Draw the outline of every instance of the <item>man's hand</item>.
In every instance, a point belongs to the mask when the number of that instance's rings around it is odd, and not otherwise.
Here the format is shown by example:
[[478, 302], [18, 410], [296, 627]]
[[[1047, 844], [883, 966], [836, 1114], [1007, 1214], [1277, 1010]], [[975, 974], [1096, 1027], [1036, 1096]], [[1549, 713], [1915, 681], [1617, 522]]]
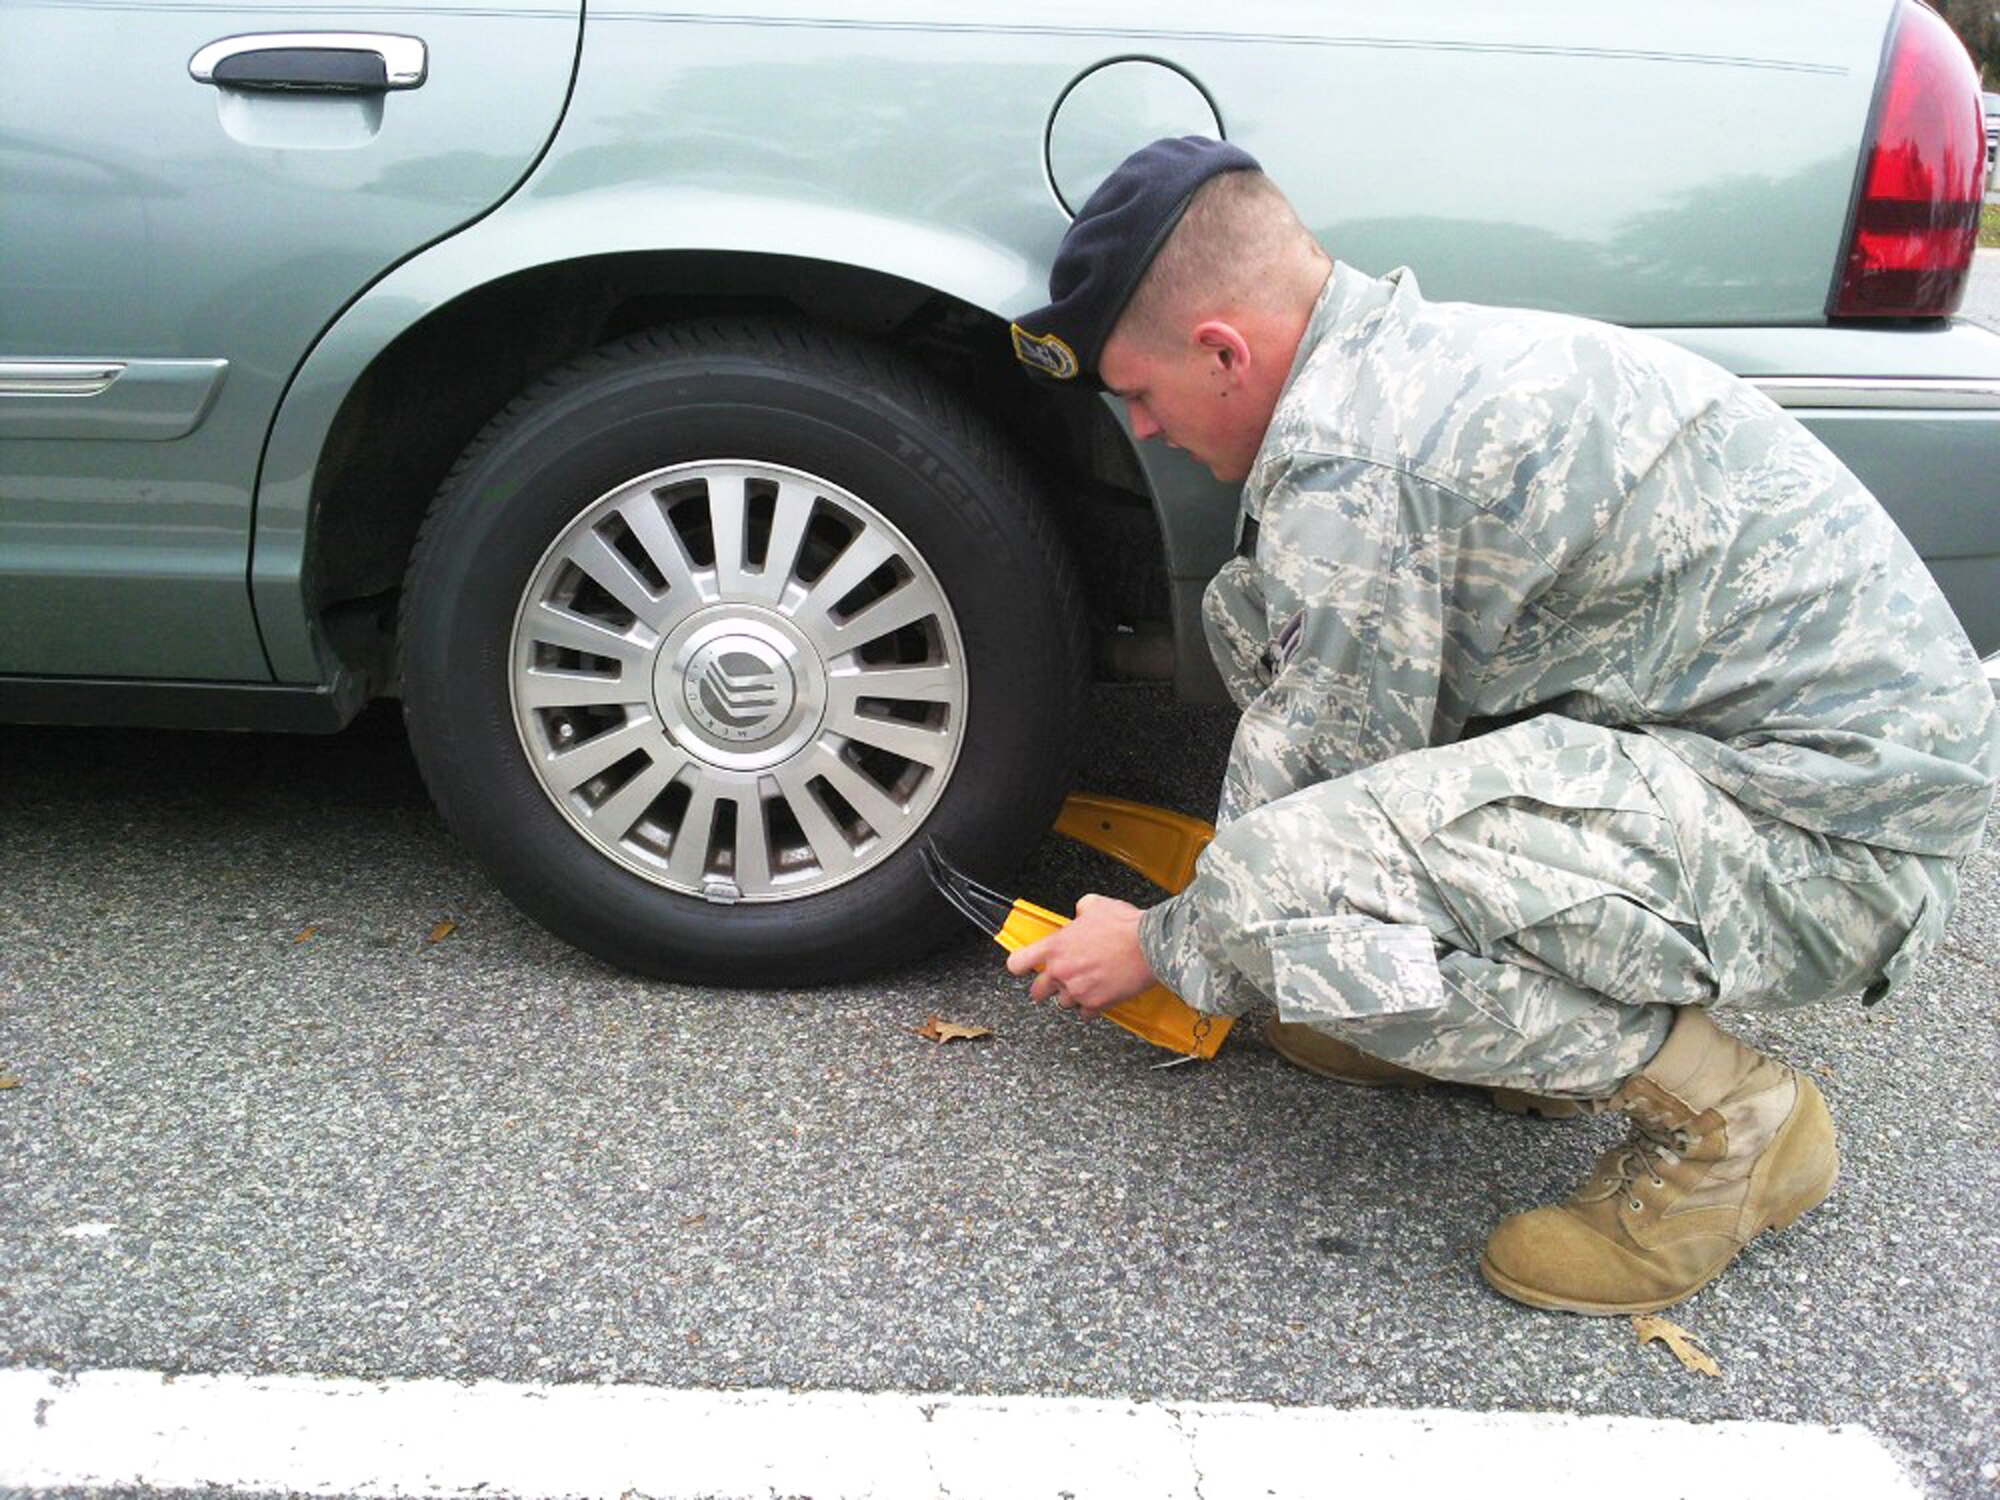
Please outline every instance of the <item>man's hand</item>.
[[1081, 1019], [1089, 1019], [1154, 985], [1156, 978], [1138, 944], [1137, 929], [1142, 910], [1122, 900], [1087, 894], [1077, 902], [1075, 920], [1047, 938], [1015, 951], [1007, 958], [1008, 971], [1019, 976], [1040, 969], [1030, 989], [1031, 998], [1039, 1001], [1053, 997], [1060, 1008], [1076, 1011]]

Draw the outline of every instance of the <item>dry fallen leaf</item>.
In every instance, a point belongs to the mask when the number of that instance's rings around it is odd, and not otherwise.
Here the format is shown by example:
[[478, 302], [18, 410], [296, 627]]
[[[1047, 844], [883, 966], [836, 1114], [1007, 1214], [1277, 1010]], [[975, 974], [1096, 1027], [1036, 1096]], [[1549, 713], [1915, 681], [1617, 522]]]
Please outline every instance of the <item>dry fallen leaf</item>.
[[970, 1040], [990, 1036], [994, 1034], [989, 1028], [960, 1025], [943, 1021], [938, 1015], [931, 1015], [922, 1026], [912, 1029], [919, 1035], [939, 1044], [955, 1040]]
[[455, 930], [455, 922], [447, 920], [438, 922], [428, 935], [427, 942], [434, 944], [440, 942]]
[[20, 1087], [20, 1080], [10, 1075], [0, 1075], [0, 1090], [8, 1090]]
[[1641, 1315], [1632, 1317], [1632, 1326], [1642, 1345], [1658, 1340], [1664, 1342], [1686, 1369], [1719, 1379], [1721, 1372], [1718, 1364], [1706, 1350], [1697, 1336], [1668, 1320], [1656, 1315]]
[[308, 926], [300, 931], [292, 940], [294, 945], [301, 944], [311, 939], [315, 934], [317, 930], [316, 926]]

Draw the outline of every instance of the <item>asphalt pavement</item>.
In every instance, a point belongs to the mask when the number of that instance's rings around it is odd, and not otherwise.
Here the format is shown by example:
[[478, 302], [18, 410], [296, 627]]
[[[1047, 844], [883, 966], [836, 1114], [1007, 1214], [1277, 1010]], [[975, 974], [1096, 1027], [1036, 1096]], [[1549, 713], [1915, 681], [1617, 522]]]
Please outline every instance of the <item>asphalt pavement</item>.
[[[0, 728], [0, 1072], [18, 1085], [0, 1090], [0, 1366], [646, 1384], [672, 1387], [1019, 1394], [1862, 1423], [1894, 1445], [1935, 1496], [1992, 1495], [2000, 1469], [2000, 1048], [2000, 857], [1974, 861], [1945, 947], [1896, 1001], [1744, 1021], [1742, 1031], [1816, 1075], [1842, 1131], [1843, 1177], [1832, 1200], [1789, 1232], [1757, 1240], [1725, 1277], [1669, 1316], [1707, 1340], [1721, 1378], [1688, 1373], [1625, 1322], [1533, 1313], [1488, 1292], [1474, 1271], [1480, 1241], [1502, 1213], [1561, 1197], [1616, 1126], [1503, 1117], [1472, 1093], [1349, 1090], [1289, 1069], [1244, 1025], [1212, 1064], [1171, 1068], [1122, 1032], [1030, 1006], [989, 943], [963, 940], [903, 974], [811, 991], [723, 992], [635, 980], [575, 953], [531, 925], [490, 889], [431, 811], [392, 712], [329, 739]], [[1205, 812], [1233, 716], [1175, 706], [1157, 689], [1100, 689], [1085, 762], [1093, 789]], [[1141, 894], [1108, 862], [1050, 838], [1021, 888], [1058, 907], [1092, 886]], [[939, 1047], [914, 1032], [933, 1013], [996, 1035]]]

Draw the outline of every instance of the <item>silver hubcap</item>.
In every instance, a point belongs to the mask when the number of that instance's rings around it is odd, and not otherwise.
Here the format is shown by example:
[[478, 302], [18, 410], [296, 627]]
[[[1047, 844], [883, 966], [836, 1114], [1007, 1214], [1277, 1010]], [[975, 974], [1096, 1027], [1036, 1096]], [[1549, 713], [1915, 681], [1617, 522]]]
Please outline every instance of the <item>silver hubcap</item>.
[[642, 476], [597, 499], [556, 538], [533, 573], [516, 616], [512, 645], [512, 700], [519, 736], [545, 792], [579, 832], [607, 856], [664, 887], [718, 901], [791, 899], [850, 880], [885, 858], [918, 828], [948, 782], [963, 738], [966, 704], [963, 652], [950, 606], [931, 568], [885, 517], [854, 495], [798, 470], [732, 459], [683, 465]]

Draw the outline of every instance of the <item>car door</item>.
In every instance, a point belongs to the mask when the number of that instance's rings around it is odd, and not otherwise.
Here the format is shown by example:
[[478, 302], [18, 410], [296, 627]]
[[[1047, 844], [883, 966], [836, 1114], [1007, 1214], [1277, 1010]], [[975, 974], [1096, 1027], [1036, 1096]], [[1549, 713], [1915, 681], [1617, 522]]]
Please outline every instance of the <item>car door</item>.
[[501, 202], [538, 158], [561, 117], [575, 64], [581, 15], [579, 0], [487, 0], [346, 10], [289, 5], [131, 3], [127, 0], [11, 0], [0, 12], [0, 674], [257, 682], [271, 679], [251, 609], [247, 565], [259, 456], [278, 401], [313, 342], [339, 310], [385, 270]]

